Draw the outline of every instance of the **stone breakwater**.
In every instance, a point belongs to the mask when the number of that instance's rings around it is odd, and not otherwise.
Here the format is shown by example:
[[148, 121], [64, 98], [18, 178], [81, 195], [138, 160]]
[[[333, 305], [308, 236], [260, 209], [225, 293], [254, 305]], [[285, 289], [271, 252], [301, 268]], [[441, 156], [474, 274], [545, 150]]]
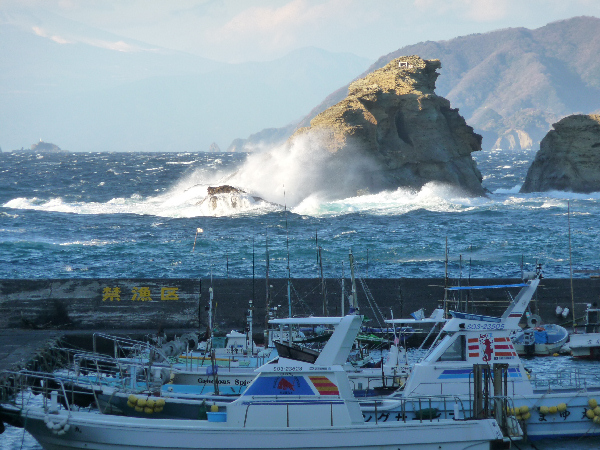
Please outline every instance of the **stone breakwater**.
[[[207, 321], [210, 280], [176, 279], [70, 279], [66, 280], [0, 280], [0, 328], [58, 329], [63, 330], [157, 330], [191, 329], [205, 331]], [[389, 318], [392, 310], [394, 317], [408, 317], [411, 312], [424, 308], [427, 316], [444, 301], [443, 279], [429, 278], [400, 278], [396, 279], [365, 279], [364, 283], [377, 305], [374, 311], [361, 283], [357, 282], [358, 298], [362, 313], [372, 319], [371, 324], [376, 325], [377, 308]], [[225, 279], [212, 280], [214, 313], [218, 327], [223, 334], [233, 329], [243, 330], [246, 325], [246, 313], [252, 298], [254, 311], [254, 330], [259, 333], [265, 324], [266, 279]], [[340, 279], [325, 279], [325, 296], [319, 279], [292, 279], [292, 312], [293, 316], [322, 315], [325, 302], [328, 316], [341, 314], [342, 285]], [[567, 323], [571, 318], [564, 319], [555, 317], [556, 305], [571, 308], [571, 288], [569, 279], [543, 279], [531, 304], [532, 311], [539, 314], [545, 323]], [[509, 291], [505, 289], [473, 290], [471, 295], [450, 293], [451, 309], [459, 300], [463, 306], [469, 301], [469, 312], [490, 315], [501, 315], [509, 302]], [[587, 304], [599, 301], [600, 278], [579, 278], [573, 280], [576, 318], [582, 317]], [[270, 305], [277, 308], [277, 317], [288, 315], [287, 279], [269, 279]], [[471, 285], [509, 284], [521, 281], [517, 279], [471, 279]], [[347, 313], [347, 296], [350, 291], [350, 280], [346, 279], [344, 285]], [[519, 288], [511, 288], [510, 293], [514, 297]], [[457, 280], [451, 280], [451, 285], [457, 285]], [[462, 280], [461, 284], [466, 285], [468, 280]]]

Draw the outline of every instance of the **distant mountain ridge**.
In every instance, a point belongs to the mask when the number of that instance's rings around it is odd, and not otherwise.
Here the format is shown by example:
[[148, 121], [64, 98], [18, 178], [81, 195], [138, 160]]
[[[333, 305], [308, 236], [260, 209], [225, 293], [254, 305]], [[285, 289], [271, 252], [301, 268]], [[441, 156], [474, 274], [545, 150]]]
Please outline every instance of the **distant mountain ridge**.
[[315, 104], [332, 90], [364, 70], [372, 61], [352, 54], [328, 52], [317, 48], [302, 48], [274, 61], [230, 64], [213, 61], [194, 55], [153, 46], [94, 29], [50, 13], [33, 13], [25, 8], [13, 14], [0, 13], [0, 96], [0, 145], [9, 149], [21, 148], [42, 135], [74, 151], [207, 151], [213, 142], [225, 149], [236, 136], [245, 136], [268, 125], [281, 127], [296, 122]]
[[[577, 17], [552, 23], [537, 29], [513, 28], [459, 37], [446, 41], [428, 41], [401, 48], [378, 59], [361, 77], [384, 66], [392, 60], [402, 55], [417, 55], [425, 59], [441, 59], [442, 69], [437, 85], [438, 94], [450, 100], [453, 108], [458, 108], [467, 121], [483, 138], [483, 149], [497, 148], [512, 149], [539, 148], [539, 143], [554, 123], [562, 117], [575, 113], [592, 113], [600, 110], [600, 19], [594, 17]], [[316, 115], [345, 98], [348, 84], [331, 94], [313, 109], [296, 127], [308, 126]]]

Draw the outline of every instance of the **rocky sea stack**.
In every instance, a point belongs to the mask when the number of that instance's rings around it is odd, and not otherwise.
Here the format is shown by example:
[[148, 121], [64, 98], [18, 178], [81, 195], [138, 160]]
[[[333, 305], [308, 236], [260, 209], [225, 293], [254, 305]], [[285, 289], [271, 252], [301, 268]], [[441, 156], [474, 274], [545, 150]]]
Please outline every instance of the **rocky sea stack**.
[[484, 195], [484, 190], [481, 185], [482, 177], [470, 153], [481, 150], [481, 136], [475, 133], [456, 109], [452, 109], [449, 101], [435, 94], [435, 84], [441, 64], [439, 60], [424, 60], [417, 56], [408, 56], [395, 59], [385, 66], [352, 83], [345, 99], [321, 113], [311, 120], [310, 127], [300, 128], [292, 136], [289, 142], [306, 137], [316, 137], [322, 147], [342, 160], [358, 153], [375, 162], [366, 169], [369, 175], [355, 178], [355, 190], [378, 191], [400, 187], [419, 188], [429, 182], [438, 182], [461, 188], [473, 195]]
[[600, 115], [593, 114], [589, 115], [572, 115], [564, 118], [553, 125], [553, 129], [542, 140], [538, 151], [532, 164], [529, 169], [524, 183], [521, 189], [523, 193], [557, 190], [587, 193], [600, 191]]
[[41, 140], [38, 143], [31, 145], [31, 151], [35, 152], [44, 153], [57, 153], [66, 152], [56, 145], [52, 143], [45, 142]]

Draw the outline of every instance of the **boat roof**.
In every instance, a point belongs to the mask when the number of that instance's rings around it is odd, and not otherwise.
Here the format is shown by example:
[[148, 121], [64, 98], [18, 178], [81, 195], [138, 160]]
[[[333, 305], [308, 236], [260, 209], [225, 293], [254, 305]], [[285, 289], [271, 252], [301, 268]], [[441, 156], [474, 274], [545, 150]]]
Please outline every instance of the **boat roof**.
[[503, 288], [524, 287], [529, 285], [525, 283], [520, 283], [518, 284], [493, 285], [473, 286], [458, 286], [446, 288], [446, 290], [451, 291], [467, 290], [486, 289], [498, 289]]
[[447, 321], [447, 319], [442, 318], [438, 319], [434, 318], [425, 318], [423, 319], [397, 319], [385, 320], [385, 323], [394, 324], [405, 324], [414, 323], [442, 323]]
[[336, 325], [340, 323], [343, 317], [305, 317], [303, 318], [289, 318], [273, 319], [269, 320], [269, 324], [288, 325]]

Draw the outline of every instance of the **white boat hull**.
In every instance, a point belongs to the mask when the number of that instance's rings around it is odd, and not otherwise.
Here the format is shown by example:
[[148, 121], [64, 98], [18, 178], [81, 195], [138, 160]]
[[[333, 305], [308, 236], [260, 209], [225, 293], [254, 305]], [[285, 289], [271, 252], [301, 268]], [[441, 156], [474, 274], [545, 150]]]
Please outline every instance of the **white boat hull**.
[[[554, 344], [535, 344], [534, 348], [533, 355], [538, 356], [550, 356], [558, 353], [561, 348], [565, 343], [567, 339], [565, 338], [564, 340]], [[513, 343], [514, 347], [519, 356], [530, 356], [523, 344]]]
[[[514, 396], [514, 408], [527, 406], [530, 415], [528, 419], [518, 421], [529, 439], [534, 440], [553, 438], [591, 436], [600, 436], [600, 425], [586, 417], [586, 412], [590, 407], [588, 401], [593, 398], [600, 402], [600, 388], [588, 391], [552, 393], [536, 393], [528, 397]], [[378, 406], [377, 416], [379, 421], [388, 422], [402, 420], [402, 413], [406, 414], [407, 420], [411, 420], [416, 416], [413, 408], [418, 408], [418, 404], [407, 401], [403, 410], [388, 400]], [[450, 400], [445, 403], [439, 400], [428, 403], [422, 403], [421, 408], [436, 408], [440, 418], [452, 418], [454, 414], [454, 401]], [[366, 422], [375, 421], [375, 413], [372, 406], [366, 401], [362, 408]], [[567, 410], [544, 414], [540, 413], [540, 407], [555, 407], [564, 402]], [[462, 401], [466, 404], [470, 398], [462, 396]]]
[[[446, 421], [366, 424], [341, 426], [268, 428], [253, 428], [233, 427], [228, 424], [194, 420], [153, 420], [125, 417], [99, 415], [86, 412], [72, 412], [68, 420], [68, 430], [62, 435], [56, 434], [47, 427], [40, 409], [23, 410], [22, 416], [27, 418], [25, 427], [45, 450], [91, 449], [108, 450], [142, 449], [146, 450], [231, 449], [241, 450], [268, 449], [307, 449], [314, 450], [383, 449], [456, 450], [489, 450], [491, 440], [501, 439], [502, 435], [495, 420], [463, 421]], [[67, 412], [61, 411], [60, 415], [52, 415], [53, 422], [60, 423], [66, 416]]]
[[570, 347], [572, 356], [576, 357], [598, 359], [600, 358], [600, 333], [575, 333], [570, 335], [569, 347]]

